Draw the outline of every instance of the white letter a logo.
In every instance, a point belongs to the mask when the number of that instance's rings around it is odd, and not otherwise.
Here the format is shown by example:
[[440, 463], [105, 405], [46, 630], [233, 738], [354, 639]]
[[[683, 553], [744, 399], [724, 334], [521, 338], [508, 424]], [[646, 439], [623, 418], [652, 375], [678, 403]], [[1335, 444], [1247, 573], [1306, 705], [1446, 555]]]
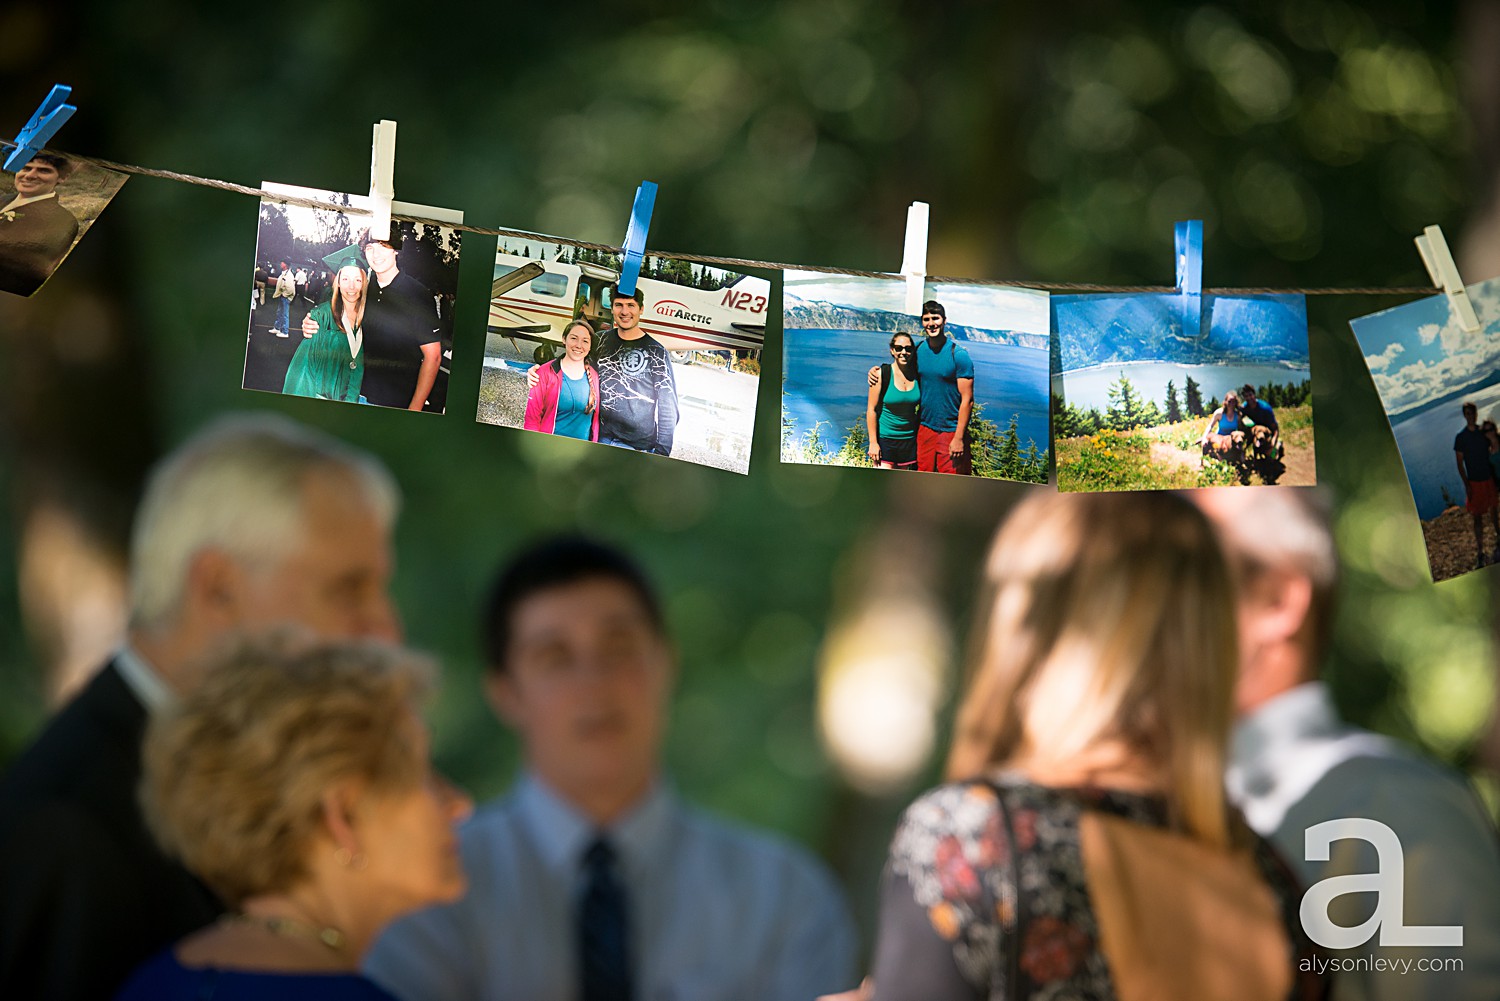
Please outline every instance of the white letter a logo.
[[[1304, 929], [1317, 944], [1334, 950], [1359, 947], [1368, 941], [1379, 926], [1381, 946], [1462, 946], [1463, 926], [1404, 926], [1403, 916], [1404, 854], [1398, 838], [1389, 826], [1367, 818], [1342, 818], [1318, 824], [1305, 831], [1305, 856], [1308, 861], [1328, 861], [1331, 842], [1342, 839], [1360, 839], [1374, 845], [1378, 859], [1378, 872], [1332, 876], [1312, 885], [1302, 899], [1299, 912]], [[1336, 924], [1328, 915], [1328, 906], [1335, 897], [1358, 892], [1375, 892], [1378, 900], [1374, 915], [1360, 925], [1349, 927]]]

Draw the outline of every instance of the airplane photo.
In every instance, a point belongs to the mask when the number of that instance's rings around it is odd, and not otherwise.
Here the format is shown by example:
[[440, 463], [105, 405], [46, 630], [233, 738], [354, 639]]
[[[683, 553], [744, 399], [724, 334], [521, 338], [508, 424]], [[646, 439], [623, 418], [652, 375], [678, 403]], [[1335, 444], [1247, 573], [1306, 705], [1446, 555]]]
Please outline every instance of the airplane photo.
[[[537, 343], [531, 354], [538, 364], [555, 358], [565, 324], [580, 315], [601, 329], [612, 325], [609, 290], [619, 277], [618, 269], [580, 259], [565, 260], [575, 248], [544, 245], [551, 258], [543, 260], [507, 252], [504, 243], [496, 255], [488, 324], [489, 338], [506, 338], [518, 349], [517, 338]], [[639, 286], [647, 301], [640, 325], [681, 361], [690, 351], [759, 351], [762, 347], [771, 285], [766, 279], [703, 268], [709, 276], [724, 275], [729, 283], [713, 291], [646, 276], [650, 267], [643, 270]]]
[[[636, 282], [643, 301], [632, 338], [605, 338], [605, 331], [616, 326], [611, 295], [620, 275], [619, 253], [542, 238], [502, 237], [496, 251], [476, 421], [628, 448], [744, 474], [748, 471], [766, 320], [773, 292], [771, 280], [677, 258], [647, 254]], [[579, 345], [577, 319], [587, 320], [594, 334]], [[569, 378], [574, 382], [565, 400], [562, 389]]]

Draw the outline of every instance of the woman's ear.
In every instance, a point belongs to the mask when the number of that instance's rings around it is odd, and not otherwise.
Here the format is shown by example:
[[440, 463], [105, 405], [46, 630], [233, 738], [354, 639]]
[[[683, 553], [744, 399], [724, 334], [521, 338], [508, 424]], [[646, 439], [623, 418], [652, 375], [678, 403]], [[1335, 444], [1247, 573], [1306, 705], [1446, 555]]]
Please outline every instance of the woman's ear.
[[361, 844], [357, 816], [360, 799], [360, 791], [353, 782], [340, 782], [325, 790], [321, 798], [321, 816], [326, 830], [336, 849], [352, 858], [360, 852]]

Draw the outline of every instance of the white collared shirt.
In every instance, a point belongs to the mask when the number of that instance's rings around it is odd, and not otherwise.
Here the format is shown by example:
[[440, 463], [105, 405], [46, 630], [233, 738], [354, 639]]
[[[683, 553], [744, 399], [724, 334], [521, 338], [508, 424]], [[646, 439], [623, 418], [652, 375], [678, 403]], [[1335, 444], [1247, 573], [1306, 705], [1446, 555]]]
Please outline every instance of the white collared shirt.
[[27, 197], [23, 197], [18, 194], [11, 202], [0, 209], [0, 212], [10, 212], [39, 201], [55, 198], [57, 192], [53, 191], [43, 195]]
[[[804, 1001], [854, 984], [855, 935], [845, 903], [827, 871], [803, 850], [777, 838], [725, 823], [683, 805], [668, 787], [659, 781], [641, 803], [604, 831], [615, 848], [627, 902], [637, 1001]], [[531, 775], [508, 798], [481, 809], [461, 830], [462, 855], [470, 886], [465, 899], [399, 920], [380, 938], [366, 960], [366, 973], [405, 1001], [575, 1001], [578, 993], [576, 902], [583, 885], [582, 856], [599, 832], [585, 816]]]
[[177, 697], [156, 671], [134, 648], [127, 645], [120, 648], [114, 655], [113, 662], [128, 687], [145, 708], [149, 716], [153, 715], [175, 703]]

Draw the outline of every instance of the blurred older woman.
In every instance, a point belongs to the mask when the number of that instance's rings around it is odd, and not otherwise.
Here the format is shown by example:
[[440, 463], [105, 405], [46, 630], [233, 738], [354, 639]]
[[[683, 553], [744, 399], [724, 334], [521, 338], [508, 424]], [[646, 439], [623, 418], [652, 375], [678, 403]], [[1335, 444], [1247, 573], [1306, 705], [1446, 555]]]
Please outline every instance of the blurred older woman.
[[471, 805], [429, 767], [429, 735], [418, 714], [419, 700], [431, 685], [431, 665], [412, 653], [376, 644], [333, 644], [283, 637], [244, 645], [205, 667], [205, 681], [186, 701], [151, 723], [144, 747], [143, 801], [154, 836], [225, 901], [232, 913], [143, 965], [118, 996], [119, 1001], [172, 1001], [209, 997], [388, 1001], [389, 995], [357, 972], [361, 957], [381, 929], [400, 914], [460, 897], [467, 888], [452, 827]]
[[1235, 667], [1235, 610], [1229, 575], [1208, 522], [1191, 504], [1168, 494], [1037, 496], [1019, 506], [1001, 530], [989, 559], [987, 614], [978, 661], [961, 708], [947, 770], [951, 782], [922, 796], [906, 811], [892, 845], [884, 883], [873, 983], [875, 999], [1020, 999], [1033, 997], [1255, 999], [1319, 996], [1321, 981], [1298, 972], [1306, 947], [1297, 917], [1298, 895], [1284, 869], [1226, 805], [1223, 781]]

